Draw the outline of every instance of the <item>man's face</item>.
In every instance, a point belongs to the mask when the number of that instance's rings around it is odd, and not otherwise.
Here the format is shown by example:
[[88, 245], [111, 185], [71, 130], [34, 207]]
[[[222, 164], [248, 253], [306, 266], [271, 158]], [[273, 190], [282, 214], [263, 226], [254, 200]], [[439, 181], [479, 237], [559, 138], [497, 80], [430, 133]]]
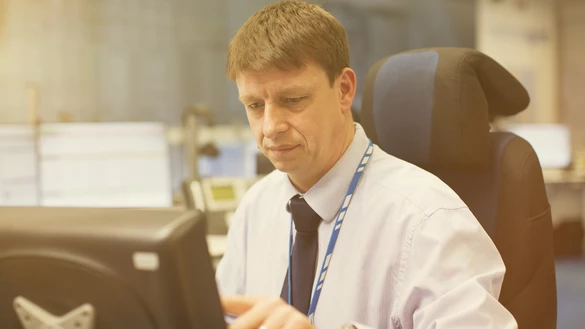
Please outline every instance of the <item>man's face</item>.
[[325, 71], [318, 65], [310, 63], [303, 68], [286, 70], [273, 69], [259, 72], [242, 72], [236, 79], [241, 102], [245, 105], [252, 132], [259, 148], [271, 161], [276, 168], [290, 174], [304, 175], [322, 171], [327, 166], [336, 161], [342, 151], [345, 123], [344, 112], [350, 110], [351, 100], [347, 101], [348, 95], [344, 90], [343, 75], [331, 86]]

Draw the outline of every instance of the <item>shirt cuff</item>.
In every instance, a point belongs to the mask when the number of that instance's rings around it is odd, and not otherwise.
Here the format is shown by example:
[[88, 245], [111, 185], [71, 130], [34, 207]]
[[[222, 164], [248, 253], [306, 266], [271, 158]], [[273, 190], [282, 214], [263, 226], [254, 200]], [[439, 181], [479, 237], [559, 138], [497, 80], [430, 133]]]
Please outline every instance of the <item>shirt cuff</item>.
[[376, 329], [368, 326], [365, 326], [365, 325], [354, 322], [352, 322], [352, 325], [357, 329]]

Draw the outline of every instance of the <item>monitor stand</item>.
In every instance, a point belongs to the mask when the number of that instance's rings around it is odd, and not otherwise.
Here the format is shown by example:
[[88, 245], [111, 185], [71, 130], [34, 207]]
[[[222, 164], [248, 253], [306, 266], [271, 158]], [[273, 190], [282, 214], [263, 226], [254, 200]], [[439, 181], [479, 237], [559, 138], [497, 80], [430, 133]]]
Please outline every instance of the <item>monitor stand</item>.
[[14, 301], [14, 309], [20, 320], [21, 324], [24, 329], [94, 329], [95, 310], [93, 306], [89, 304], [82, 305], [62, 316], [56, 316], [51, 314], [22, 296], [17, 296]]

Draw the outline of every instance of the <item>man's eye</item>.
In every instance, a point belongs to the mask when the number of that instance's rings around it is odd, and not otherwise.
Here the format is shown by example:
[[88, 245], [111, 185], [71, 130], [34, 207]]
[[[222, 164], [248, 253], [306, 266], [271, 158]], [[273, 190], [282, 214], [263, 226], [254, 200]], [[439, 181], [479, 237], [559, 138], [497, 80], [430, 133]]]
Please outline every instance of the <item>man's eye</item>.
[[257, 109], [261, 107], [261, 104], [259, 103], [252, 103], [254, 104], [250, 104], [249, 103], [248, 108], [253, 109]]
[[286, 103], [291, 104], [295, 104], [301, 101], [302, 99], [302, 97], [297, 97], [295, 98], [287, 98], [285, 99]]

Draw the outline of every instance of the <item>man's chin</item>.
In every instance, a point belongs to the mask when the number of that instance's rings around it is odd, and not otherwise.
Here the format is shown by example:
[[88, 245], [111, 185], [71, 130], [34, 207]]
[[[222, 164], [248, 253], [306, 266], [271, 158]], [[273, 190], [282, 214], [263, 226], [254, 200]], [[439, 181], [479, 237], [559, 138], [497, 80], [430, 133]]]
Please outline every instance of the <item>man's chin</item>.
[[276, 169], [280, 171], [288, 174], [293, 173], [299, 170], [299, 164], [293, 161], [272, 161], [272, 163]]

